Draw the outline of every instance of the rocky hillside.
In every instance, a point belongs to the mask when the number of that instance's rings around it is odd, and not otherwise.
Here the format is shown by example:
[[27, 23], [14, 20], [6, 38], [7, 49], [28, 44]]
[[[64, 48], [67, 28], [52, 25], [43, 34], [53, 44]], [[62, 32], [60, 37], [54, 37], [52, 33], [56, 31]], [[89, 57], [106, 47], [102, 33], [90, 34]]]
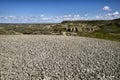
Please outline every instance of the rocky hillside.
[[98, 38], [107, 39], [109, 40], [120, 41], [120, 23], [119, 19], [114, 19], [116, 20], [94, 20], [88, 21], [90, 20], [86, 21], [64, 21], [60, 23], [54, 24], [0, 24], [0, 34], [7, 35], [22, 35], [20, 34], [25, 35], [23, 34], [31, 35], [29, 34], [36, 35], [58, 35], [75, 36], [82, 36]]

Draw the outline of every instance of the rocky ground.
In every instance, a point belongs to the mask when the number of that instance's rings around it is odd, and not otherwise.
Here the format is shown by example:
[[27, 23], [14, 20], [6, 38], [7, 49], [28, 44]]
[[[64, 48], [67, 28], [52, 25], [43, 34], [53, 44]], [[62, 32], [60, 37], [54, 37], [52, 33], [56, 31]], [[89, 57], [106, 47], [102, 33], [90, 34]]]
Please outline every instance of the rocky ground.
[[61, 36], [33, 35], [0, 35], [0, 80], [120, 80], [120, 42], [118, 42], [103, 40], [90, 38], [80, 37]]

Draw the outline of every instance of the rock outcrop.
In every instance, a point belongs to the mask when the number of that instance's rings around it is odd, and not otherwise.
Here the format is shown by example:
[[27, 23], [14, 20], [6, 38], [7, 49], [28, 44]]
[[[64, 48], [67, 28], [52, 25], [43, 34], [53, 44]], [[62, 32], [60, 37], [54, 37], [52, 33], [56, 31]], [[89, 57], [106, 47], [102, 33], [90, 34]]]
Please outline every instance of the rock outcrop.
[[66, 31], [71, 32], [93, 32], [99, 30], [100, 30], [100, 28], [96, 26], [92, 26], [88, 27], [88, 26], [83, 27], [79, 26], [69, 26], [71, 27], [66, 27]]

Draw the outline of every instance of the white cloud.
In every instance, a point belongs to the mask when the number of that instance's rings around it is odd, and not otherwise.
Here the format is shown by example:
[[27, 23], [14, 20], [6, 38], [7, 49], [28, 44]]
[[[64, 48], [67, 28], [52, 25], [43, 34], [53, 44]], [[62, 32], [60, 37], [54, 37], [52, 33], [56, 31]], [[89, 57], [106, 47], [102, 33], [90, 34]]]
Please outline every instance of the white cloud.
[[70, 15], [69, 13], [68, 17], [72, 17], [71, 13]]
[[119, 16], [119, 12], [117, 10], [116, 12], [110, 13], [109, 13], [105, 16], [116, 17], [114, 16]]
[[100, 14], [95, 16], [96, 19], [99, 20], [108, 20], [113, 19], [120, 18], [120, 14], [117, 10], [116, 12], [113, 12], [105, 14]]
[[112, 14], [114, 15], [119, 15], [119, 12], [117, 11]]
[[96, 19], [99, 19], [101, 17], [98, 15], [97, 14]]
[[73, 18], [80, 18], [80, 15], [78, 14], [73, 16], [75, 17]]
[[60, 16], [56, 16], [55, 15], [54, 20], [60, 21], [67, 20], [79, 20], [81, 18], [79, 14], [75, 14], [73, 15], [70, 14], [66, 15]]
[[120, 18], [120, 15], [118, 11], [112, 13], [108, 13], [102, 17], [104, 17], [104, 19], [111, 19]]
[[51, 18], [45, 17], [40, 19], [46, 21], [51, 20]]
[[76, 20], [85, 19], [78, 14], [72, 14], [74, 15], [68, 14], [68, 15], [56, 16], [46, 16], [42, 15], [38, 16], [0, 16], [0, 21], [7, 22], [12, 22], [10, 23], [14, 22], [12, 23], [17, 22], [60, 22], [64, 20]]
[[88, 16], [88, 14], [85, 14], [82, 16], [78, 14], [70, 14], [66, 15], [52, 16], [46, 16], [42, 15], [38, 16], [0, 16], [0, 22], [9, 22], [13, 23], [17, 22], [20, 23], [24, 22], [25, 23], [30, 22], [28, 23], [33, 22], [41, 23], [45, 22], [43, 23], [56, 22], [60, 22], [66, 20], [95, 20], [95, 19], [99, 20], [112, 19], [116, 18], [120, 18], [120, 14], [117, 10], [116, 12], [104, 14], [101, 14], [92, 16]]
[[44, 14], [41, 14], [40, 17], [44, 17]]
[[103, 10], [107, 11], [111, 11], [112, 10], [109, 6], [105, 6], [104, 5]]

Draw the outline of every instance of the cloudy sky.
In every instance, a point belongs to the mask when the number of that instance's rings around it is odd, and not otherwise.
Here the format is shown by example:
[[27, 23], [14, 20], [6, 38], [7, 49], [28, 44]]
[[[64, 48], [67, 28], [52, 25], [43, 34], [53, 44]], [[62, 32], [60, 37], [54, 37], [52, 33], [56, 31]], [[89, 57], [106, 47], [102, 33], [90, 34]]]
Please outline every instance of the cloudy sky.
[[0, 0], [0, 23], [53, 23], [60, 22], [64, 20], [102, 20], [100, 19], [104, 20], [118, 18], [120, 18], [120, 0]]

